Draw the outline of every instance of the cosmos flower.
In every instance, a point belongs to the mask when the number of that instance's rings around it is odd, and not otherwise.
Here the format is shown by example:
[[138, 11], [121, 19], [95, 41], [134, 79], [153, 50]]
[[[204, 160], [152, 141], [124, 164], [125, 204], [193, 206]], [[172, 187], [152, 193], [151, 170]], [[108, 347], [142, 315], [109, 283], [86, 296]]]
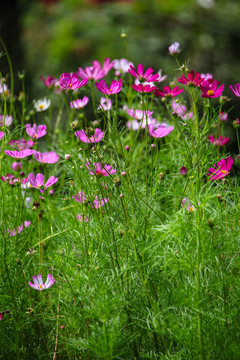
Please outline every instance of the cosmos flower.
[[22, 232], [24, 228], [26, 228], [31, 225], [31, 221], [24, 221], [24, 223], [18, 227], [18, 230], [14, 229], [12, 230], [8, 229], [7, 231], [9, 232], [9, 236], [12, 237], [12, 236], [16, 236], [17, 233], [21, 233]]
[[80, 81], [78, 76], [79, 75], [75, 73], [69, 74], [71, 73], [62, 73], [60, 77], [60, 86], [66, 90], [76, 90], [85, 85], [88, 81], [87, 77]]
[[59, 156], [53, 151], [48, 152], [44, 153], [39, 152], [37, 151], [33, 151], [33, 156], [35, 160], [44, 164], [45, 163], [55, 163], [59, 160]]
[[111, 109], [112, 105], [111, 99], [107, 99], [103, 97], [101, 97], [100, 102], [100, 106], [99, 104], [98, 110], [102, 110], [107, 111]]
[[[58, 181], [58, 178], [56, 178], [53, 176], [50, 177], [44, 185], [44, 175], [40, 173], [37, 174], [35, 178], [35, 175], [32, 173], [31, 172], [28, 176], [28, 180], [30, 184], [30, 187], [34, 187], [39, 189], [42, 194], [46, 189], [54, 184]], [[40, 189], [43, 187], [45, 189]]]
[[112, 169], [112, 166], [108, 165], [104, 165], [104, 167], [99, 163], [94, 163], [92, 164], [88, 162], [85, 165], [89, 171], [89, 173], [90, 175], [105, 176], [111, 175], [115, 173], [116, 173], [117, 170], [116, 169]]
[[4, 132], [0, 131], [0, 138], [1, 140], [4, 136]]
[[200, 73], [196, 72], [195, 74], [193, 70], [188, 73], [187, 77], [186, 77], [183, 75], [181, 75], [181, 76], [178, 80], [179, 83], [190, 86], [197, 86], [201, 84], [204, 80], [205, 79], [201, 77]]
[[128, 70], [129, 73], [135, 77], [141, 82], [139, 83], [148, 82], [153, 82], [158, 80], [159, 76], [160, 75], [156, 74], [152, 75], [155, 69], [149, 68], [144, 72], [144, 68], [142, 64], [139, 64], [138, 67], [137, 72], [135, 69], [131, 64], [130, 67]]
[[215, 80], [210, 83], [208, 80], [204, 80], [200, 86], [200, 91], [201, 89], [202, 93], [201, 97], [204, 98], [216, 98], [221, 96], [224, 89], [224, 84], [223, 84], [219, 86], [220, 82], [219, 82]]
[[11, 125], [13, 121], [13, 117], [8, 115], [7, 114], [4, 118], [4, 115], [0, 115], [0, 126], [4, 126], [7, 127]]
[[28, 149], [20, 151], [14, 150], [15, 151], [8, 150], [4, 150], [7, 155], [16, 159], [17, 160], [24, 158], [33, 154], [34, 152], [34, 150]]
[[21, 170], [22, 166], [22, 163], [20, 162], [13, 162], [11, 166], [11, 168], [15, 171]]
[[89, 134], [88, 136], [88, 132], [83, 130], [81, 130], [75, 131], [75, 135], [77, 138], [78, 139], [85, 143], [96, 143], [102, 140], [103, 137], [105, 133], [98, 128], [96, 128], [92, 136]]
[[141, 120], [144, 118], [142, 117], [149, 119], [150, 119], [153, 113], [153, 111], [148, 111], [146, 112], [142, 110], [136, 109], [135, 109], [132, 107], [131, 109], [127, 109], [126, 107], [126, 110], [129, 116], [130, 116], [137, 120]]
[[151, 123], [148, 127], [148, 132], [150, 135], [151, 136], [157, 138], [161, 138], [166, 136], [173, 131], [174, 127], [172, 126], [167, 126], [167, 125], [163, 123], [162, 125], [161, 123], [157, 129], [154, 129], [154, 125], [152, 124]]
[[83, 216], [81, 213], [77, 215], [77, 220], [80, 222], [88, 222], [89, 221], [89, 217], [86, 215]]
[[41, 274], [36, 275], [38, 276], [33, 276], [33, 284], [32, 282], [28, 282], [29, 286], [33, 288], [33, 289], [40, 290], [48, 289], [49, 288], [54, 284], [55, 280], [53, 276], [51, 274], [47, 275], [47, 279], [45, 283], [43, 283], [42, 276]]
[[42, 80], [46, 87], [48, 87], [50, 89], [55, 87], [56, 83], [58, 83], [58, 79], [55, 78], [51, 76], [47, 76], [47, 77], [45, 80], [43, 76], [41, 76], [40, 79]]
[[45, 98], [43, 99], [37, 100], [33, 100], [33, 102], [35, 109], [37, 112], [41, 112], [47, 110], [50, 106], [51, 102], [50, 99]]
[[100, 80], [100, 81], [95, 83], [96, 86], [99, 91], [108, 95], [112, 95], [117, 93], [121, 91], [122, 87], [122, 79], [119, 79], [119, 81], [115, 80], [112, 81], [110, 87], [111, 88], [108, 88], [106, 82], [104, 80]]
[[163, 91], [157, 89], [154, 94], [155, 96], [159, 97], [168, 98], [175, 97], [184, 91], [184, 89], [179, 89], [179, 87], [177, 86], [172, 89], [168, 86], [165, 86]]
[[150, 93], [156, 90], [158, 88], [154, 86], [152, 86], [149, 84], [145, 85], [140, 83], [141, 84], [135, 85], [137, 84], [133, 84], [132, 87], [135, 91], [142, 93]]
[[236, 84], [234, 84], [234, 88], [232, 85], [229, 85], [230, 90], [232, 91], [235, 96], [240, 97], [240, 83]]
[[128, 70], [130, 66], [134, 66], [133, 63], [128, 61], [127, 59], [123, 58], [121, 59], [117, 59], [113, 60], [113, 67], [115, 70], [115, 72], [116, 76], [120, 76], [128, 72]]
[[89, 206], [94, 207], [97, 209], [104, 205], [104, 204], [108, 202], [108, 199], [104, 198], [105, 199], [102, 199], [97, 196], [93, 199], [95, 200], [90, 199], [90, 197], [86, 195], [85, 194], [85, 193], [81, 191], [77, 195], [73, 196], [73, 199], [78, 202], [83, 203], [85, 203], [87, 201]]
[[218, 168], [215, 164], [214, 167], [215, 168], [209, 168], [208, 171], [207, 175], [210, 176], [209, 181], [214, 180], [221, 179], [229, 174], [233, 164], [233, 159], [230, 157], [229, 157], [225, 160], [226, 159], [221, 159], [218, 163]]
[[190, 119], [193, 117], [193, 112], [187, 112], [187, 107], [182, 104], [178, 102], [173, 101], [172, 103], [172, 107], [173, 113], [178, 115], [181, 119], [185, 120]]
[[89, 100], [90, 99], [86, 96], [84, 96], [83, 99], [78, 99], [75, 101], [70, 102], [70, 107], [72, 108], [79, 109], [84, 107], [88, 104]]
[[212, 136], [211, 134], [208, 138], [209, 141], [213, 144], [217, 146], [222, 146], [226, 144], [230, 141], [230, 137], [225, 137], [219, 136], [218, 138], [214, 138], [213, 134]]
[[24, 150], [28, 149], [34, 145], [36, 144], [31, 140], [27, 141], [25, 139], [21, 139], [19, 140], [12, 140], [7, 144], [12, 148], [18, 148], [20, 150]]
[[220, 115], [220, 120], [224, 122], [227, 122], [228, 120], [228, 113], [221, 112]]
[[179, 46], [180, 48], [180, 44], [179, 42], [175, 42], [170, 46], [168, 48], [170, 55], [174, 55], [180, 53]]
[[188, 204], [186, 208], [186, 209], [188, 212], [192, 212], [196, 210], [193, 205], [192, 205], [187, 197], [185, 197], [182, 201], [181, 206], [183, 207], [187, 201], [188, 203]]
[[111, 62], [110, 58], [106, 58], [104, 61], [103, 67], [101, 67], [101, 64], [96, 60], [92, 62], [92, 66], [91, 67], [87, 67], [84, 69], [80, 67], [79, 66], [78, 72], [78, 76], [81, 78], [87, 78], [87, 79], [96, 81], [101, 79], [107, 75], [110, 70], [113, 66], [113, 62]]
[[37, 139], [46, 135], [47, 131], [46, 130], [46, 125], [41, 125], [37, 126], [35, 123], [32, 127], [31, 124], [26, 124], [25, 126], [27, 134], [31, 137], [35, 139]]

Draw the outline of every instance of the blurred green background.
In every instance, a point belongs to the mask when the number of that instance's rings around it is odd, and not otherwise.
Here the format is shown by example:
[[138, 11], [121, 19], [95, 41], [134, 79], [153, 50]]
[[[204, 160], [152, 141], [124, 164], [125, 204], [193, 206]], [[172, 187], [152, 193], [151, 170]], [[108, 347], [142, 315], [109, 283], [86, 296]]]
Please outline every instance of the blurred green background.
[[[174, 60], [168, 53], [168, 46], [175, 41], [180, 42], [182, 51], [180, 55], [180, 63], [189, 63], [189, 68], [204, 73], [209, 72], [213, 74], [215, 79], [226, 84], [226, 95], [232, 96], [227, 84], [240, 82], [240, 0], [128, 0], [123, 1], [77, 0], [44, 0], [40, 1], [18, 0], [9, 0], [3, 7], [0, 17], [0, 24], [1, 36], [9, 51], [13, 64], [15, 75], [20, 70], [25, 69], [31, 97], [40, 97], [46, 94], [46, 90], [38, 77], [50, 75], [59, 77], [61, 73], [77, 71], [78, 67], [90, 66], [92, 61], [96, 59], [102, 62], [106, 56], [112, 59], [126, 57], [135, 64], [142, 63], [146, 66], [152, 66], [156, 71], [161, 68], [164, 74], [168, 74], [168, 80], [178, 76]], [[127, 33], [127, 55], [124, 51], [123, 42], [120, 36], [122, 32]], [[8, 70], [4, 56], [0, 64], [3, 76]]]

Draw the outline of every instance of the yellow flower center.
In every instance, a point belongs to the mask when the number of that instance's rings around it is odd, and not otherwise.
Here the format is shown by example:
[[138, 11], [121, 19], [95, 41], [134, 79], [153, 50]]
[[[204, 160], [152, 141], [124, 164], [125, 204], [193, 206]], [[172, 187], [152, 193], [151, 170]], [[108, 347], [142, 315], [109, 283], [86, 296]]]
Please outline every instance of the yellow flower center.
[[226, 174], [228, 172], [225, 170], [221, 170], [221, 173]]
[[43, 109], [44, 107], [43, 103], [42, 105], [41, 103], [39, 106], [39, 109]]
[[71, 82], [69, 86], [72, 87], [72, 83]]
[[207, 94], [210, 96], [213, 96], [214, 95], [214, 91], [212, 90], [208, 90]]
[[39, 288], [42, 289], [43, 289], [42, 285], [39, 285]]
[[193, 207], [189, 207], [188, 210], [190, 212], [194, 211], [194, 208]]
[[37, 134], [34, 134], [34, 138], [37, 138]]

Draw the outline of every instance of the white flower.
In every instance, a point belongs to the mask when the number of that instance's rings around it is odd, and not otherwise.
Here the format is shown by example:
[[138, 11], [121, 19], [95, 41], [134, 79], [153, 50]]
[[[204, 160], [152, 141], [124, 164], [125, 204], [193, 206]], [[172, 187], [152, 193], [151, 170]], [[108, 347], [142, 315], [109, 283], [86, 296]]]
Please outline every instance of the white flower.
[[130, 65], [134, 66], [134, 64], [133, 63], [128, 61], [127, 59], [123, 58], [121, 59], [115, 59], [113, 62], [113, 67], [116, 71], [115, 72], [116, 76], [121, 76], [121, 74], [123, 74], [127, 73], [129, 68], [130, 68]]
[[13, 117], [8, 115], [7, 114], [4, 118], [4, 115], [0, 115], [0, 126], [6, 126], [6, 127], [11, 125], [13, 121]]
[[47, 110], [50, 106], [51, 103], [49, 99], [45, 98], [44, 99], [36, 100], [33, 101], [34, 106], [37, 112], [41, 112]]
[[168, 49], [170, 54], [172, 55], [177, 54], [180, 52], [179, 47], [180, 47], [180, 43], [178, 42], [174, 42]]

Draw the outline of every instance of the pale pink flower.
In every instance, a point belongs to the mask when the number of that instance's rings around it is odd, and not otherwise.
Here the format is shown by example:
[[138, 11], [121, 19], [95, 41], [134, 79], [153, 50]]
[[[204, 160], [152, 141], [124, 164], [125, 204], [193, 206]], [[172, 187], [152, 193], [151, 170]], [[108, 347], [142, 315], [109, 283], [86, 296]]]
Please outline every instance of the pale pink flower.
[[20, 162], [13, 162], [11, 166], [11, 168], [15, 171], [17, 171], [21, 169], [22, 167], [22, 163]]
[[92, 66], [91, 67], [87, 67], [84, 69], [80, 67], [79, 66], [78, 72], [78, 76], [81, 78], [87, 78], [90, 80], [95, 80], [93, 81], [99, 80], [106, 76], [110, 70], [113, 66], [113, 62], [111, 62], [110, 58], [106, 58], [104, 61], [103, 67], [101, 67], [101, 64], [96, 60], [92, 62]]
[[37, 151], [33, 151], [33, 156], [35, 160], [44, 164], [45, 163], [56, 163], [59, 159], [59, 158], [58, 154], [53, 151], [48, 152], [44, 153], [42, 153]]
[[107, 111], [111, 109], [112, 105], [111, 99], [107, 99], [103, 97], [101, 97], [100, 102], [100, 106], [99, 104], [98, 110], [102, 110]]
[[180, 44], [179, 42], [175, 42], [170, 46], [168, 48], [170, 55], [174, 55], [180, 53], [179, 46], [180, 48]]
[[134, 65], [133, 63], [128, 61], [127, 59], [123, 58], [118, 60], [118, 59], [113, 60], [113, 67], [115, 70], [115, 72], [116, 76], [120, 76], [128, 72], [129, 67]]
[[172, 107], [174, 114], [177, 114], [180, 118], [184, 120], [191, 119], [193, 116], [193, 112], [187, 112], [187, 108], [183, 104], [173, 101], [172, 103]]
[[25, 139], [21, 139], [19, 140], [12, 140], [8, 143], [10, 147], [14, 148], [18, 148], [20, 150], [24, 150], [28, 149], [34, 145], [36, 144], [31, 140], [27, 141]]
[[0, 138], [1, 140], [4, 136], [4, 132], [0, 131]]
[[162, 69], [159, 69], [159, 71], [157, 73], [159, 77], [157, 81], [159, 83], [163, 82], [163, 80], [164, 82], [167, 77], [167, 75], [162, 75]]
[[47, 131], [46, 130], [46, 125], [39, 125], [38, 127], [35, 123], [32, 127], [31, 124], [26, 124], [25, 126], [27, 134], [32, 138], [37, 139], [42, 137], [46, 135]]
[[[44, 175], [40, 173], [37, 174], [35, 178], [35, 175], [32, 173], [31, 172], [28, 176], [28, 180], [30, 184], [30, 187], [34, 187], [39, 189], [42, 194], [46, 189], [54, 184], [58, 181], [58, 178], [56, 178], [53, 176], [50, 177], [44, 185]], [[44, 187], [43, 188], [43, 189], [40, 188]]]
[[11, 125], [13, 121], [13, 117], [9, 115], [6, 115], [4, 118], [4, 115], [0, 115], [0, 126], [4, 126], [7, 127]]
[[94, 135], [90, 136], [88, 136], [86, 132], [84, 130], [76, 131], [75, 130], [75, 135], [77, 138], [78, 139], [85, 143], [96, 143], [102, 140], [103, 137], [105, 133], [98, 128], [97, 127], [94, 131]]
[[33, 289], [40, 290], [48, 289], [49, 288], [54, 284], [55, 280], [53, 276], [51, 274], [47, 275], [47, 279], [45, 283], [43, 283], [42, 276], [41, 274], [36, 275], [38, 276], [33, 276], [33, 284], [32, 282], [28, 282], [29, 286], [33, 288]]
[[146, 116], [148, 119], [152, 116], [153, 112], [154, 111], [148, 111], [146, 112], [142, 110], [134, 109], [133, 107], [130, 109], [126, 109], [127, 113], [132, 117], [137, 120], [142, 120], [144, 117], [146, 120]]
[[86, 215], [83, 216], [82, 214], [78, 214], [77, 216], [77, 220], [80, 222], [88, 222], [89, 221], [89, 217]]
[[227, 122], [228, 120], [228, 113], [221, 112], [220, 115], [220, 120], [224, 122]]
[[75, 101], [70, 102], [70, 107], [72, 108], [79, 109], [84, 107], [88, 104], [89, 100], [90, 99], [86, 96], [84, 96], [83, 99], [78, 99]]
[[84, 192], [80, 191], [77, 195], [73, 196], [73, 199], [77, 201], [77, 202], [84, 203], [87, 201], [89, 206], [94, 207], [97, 209], [104, 205], [104, 204], [108, 202], [108, 199], [104, 198], [105, 199], [98, 198], [98, 196], [97, 195], [93, 201], [92, 200], [89, 196], [86, 196]]
[[18, 230], [15, 229], [11, 230], [8, 229], [9, 235], [10, 237], [14, 236], [18, 233], [21, 233], [23, 230], [25, 226], [26, 229], [29, 225], [30, 227], [31, 221], [24, 221], [24, 223], [18, 227]]

